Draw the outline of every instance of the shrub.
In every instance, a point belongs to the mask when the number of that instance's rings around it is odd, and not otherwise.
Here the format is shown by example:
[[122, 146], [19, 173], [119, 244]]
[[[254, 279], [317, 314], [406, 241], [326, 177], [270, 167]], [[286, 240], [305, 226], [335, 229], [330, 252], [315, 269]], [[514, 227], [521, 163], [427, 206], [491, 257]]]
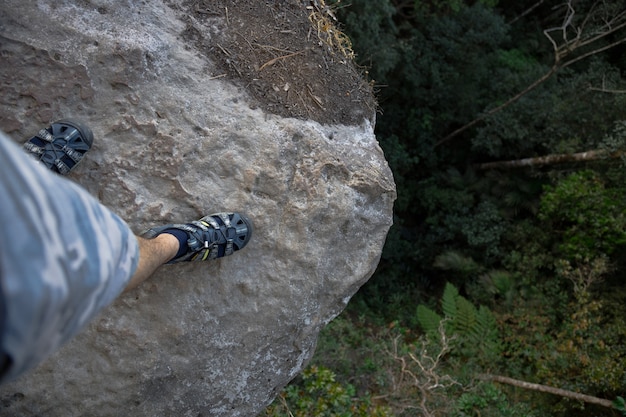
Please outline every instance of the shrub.
[[375, 417], [386, 417], [391, 416], [389, 409], [383, 406], [373, 405], [369, 397], [355, 398], [355, 388], [349, 384], [342, 385], [335, 380], [335, 375], [330, 369], [316, 366], [310, 366], [302, 372], [299, 383], [289, 385], [266, 411], [264, 416], [271, 417]]

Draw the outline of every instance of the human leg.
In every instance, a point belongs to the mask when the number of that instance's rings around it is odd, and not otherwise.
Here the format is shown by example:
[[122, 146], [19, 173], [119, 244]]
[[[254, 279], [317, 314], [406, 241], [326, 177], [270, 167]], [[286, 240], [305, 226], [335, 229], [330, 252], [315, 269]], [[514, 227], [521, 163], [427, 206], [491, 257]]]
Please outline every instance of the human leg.
[[0, 194], [4, 197], [0, 208], [0, 283], [4, 296], [1, 301], [5, 316], [0, 346], [12, 362], [2, 381], [10, 380], [36, 365], [80, 330], [93, 317], [120, 294], [136, 270], [139, 257], [139, 247], [136, 239], [126, 223], [74, 183], [51, 173], [45, 166], [34, 161], [0, 132]]
[[203, 261], [209, 259], [214, 259], [230, 255], [246, 246], [251, 238], [253, 231], [253, 225], [249, 218], [241, 213], [228, 213], [222, 212], [205, 216], [197, 221], [181, 224], [170, 224], [149, 229], [142, 236], [148, 239], [154, 238], [164, 233], [174, 234], [180, 242], [180, 247], [175, 257], [167, 263], [175, 263], [189, 261]]
[[136, 287], [152, 275], [159, 267], [172, 259], [176, 254], [179, 249], [180, 243], [173, 235], [164, 232], [153, 239], [145, 239], [141, 237], [137, 237], [140, 255], [137, 269], [128, 283], [124, 291], [128, 291]]
[[137, 237], [140, 249], [139, 263], [136, 271], [124, 291], [131, 290], [152, 275], [158, 267], [166, 263], [175, 263], [187, 261], [202, 261], [230, 255], [246, 246], [251, 238], [253, 230], [252, 222], [244, 215], [240, 213], [218, 213], [206, 216], [199, 220], [181, 224], [170, 224], [150, 229], [144, 233], [142, 237]]
[[[0, 283], [0, 382], [10, 381], [35, 366], [79, 331], [103, 308], [115, 299], [123, 289], [132, 289], [150, 276], [160, 266], [166, 263], [212, 259], [229, 255], [243, 248], [251, 238], [252, 224], [245, 216], [238, 213], [218, 213], [185, 224], [172, 224], [151, 229], [141, 237], [135, 236], [123, 220], [102, 205], [84, 190], [66, 179], [50, 173], [50, 168], [63, 175], [69, 171], [60, 167], [72, 165], [70, 161], [59, 163], [59, 153], [54, 154], [55, 162], [40, 164], [27, 156], [0, 131], [0, 193], [6, 200], [0, 207]], [[60, 151], [68, 153], [64, 142]], [[68, 137], [73, 138], [74, 132], [70, 132]]]

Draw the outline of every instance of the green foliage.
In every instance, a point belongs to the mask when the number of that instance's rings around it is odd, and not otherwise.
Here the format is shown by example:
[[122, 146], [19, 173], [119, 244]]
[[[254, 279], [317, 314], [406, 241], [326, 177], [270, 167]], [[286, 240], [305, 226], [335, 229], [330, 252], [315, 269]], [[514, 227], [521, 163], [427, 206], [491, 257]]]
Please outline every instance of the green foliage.
[[467, 221], [461, 225], [461, 233], [467, 240], [468, 245], [472, 248], [484, 248], [486, 257], [492, 257], [500, 254], [499, 242], [506, 229], [506, 225], [496, 205], [490, 201], [482, 201], [477, 206], [475, 210]]
[[530, 405], [512, 403], [504, 392], [492, 383], [481, 383], [459, 397], [454, 415], [456, 417], [532, 417], [536, 415]]
[[[378, 392], [401, 403], [422, 395], [416, 384], [402, 393], [390, 391], [401, 379], [388, 380], [385, 376], [398, 374], [380, 352], [394, 351], [379, 338], [391, 328], [401, 336], [397, 353], [411, 370], [410, 354], [428, 364], [424, 341], [410, 326], [413, 322], [428, 334], [429, 352], [435, 348], [441, 322], [453, 340], [434, 373], [465, 384], [427, 393], [448, 411], [455, 408], [457, 415], [589, 415], [572, 402], [510, 393], [488, 384], [471, 384], [473, 374], [486, 366], [511, 376], [615, 399], [626, 387], [623, 364], [626, 360], [624, 289], [626, 212], [624, 160], [608, 159], [591, 163], [544, 166], [525, 169], [480, 171], [477, 163], [601, 149], [613, 152], [626, 150], [626, 95], [606, 92], [626, 90], [624, 45], [581, 60], [557, 73], [507, 108], [492, 114], [443, 145], [435, 145], [451, 132], [502, 104], [550, 71], [554, 61], [552, 45], [542, 31], [564, 23], [563, 2], [511, 1], [496, 1], [418, 0], [409, 2], [353, 0], [337, 9], [361, 63], [367, 67], [381, 105], [376, 127], [377, 137], [392, 168], [398, 188], [394, 225], [387, 241], [378, 272], [352, 301], [351, 319], [342, 323], [334, 341], [321, 341], [317, 360], [336, 367], [343, 380], [354, 382], [359, 392]], [[581, 24], [594, 4], [586, 27], [595, 29], [624, 9], [622, 2], [585, 0], [572, 3], [575, 10], [571, 28]], [[625, 38], [623, 28], [604, 44]], [[380, 353], [368, 359], [366, 349]], [[414, 408], [404, 415], [417, 415]], [[379, 335], [373, 342], [370, 331]], [[347, 339], [349, 347], [337, 341]]]
[[622, 120], [615, 122], [613, 130], [606, 135], [601, 142], [600, 147], [610, 152], [617, 152], [626, 149], [626, 121]]
[[421, 328], [427, 333], [433, 333], [438, 331], [442, 319], [443, 318], [429, 308], [421, 304], [417, 308], [416, 312], [417, 320]]
[[[419, 162], [419, 157], [412, 155], [407, 150], [406, 144], [402, 143], [396, 135], [390, 135], [385, 142], [385, 156], [390, 165], [394, 167], [396, 171], [403, 172], [410, 172]], [[403, 211], [407, 210], [411, 203], [410, 198], [410, 192], [399, 196], [396, 202], [396, 207]], [[396, 179], [397, 186], [404, 189], [410, 185], [403, 182], [407, 179], [402, 176]]]
[[[626, 371], [622, 365], [626, 359], [626, 350], [621, 341], [626, 333], [626, 324], [623, 307], [615, 304], [607, 306], [593, 296], [593, 292], [588, 287], [577, 293], [575, 298], [568, 307], [568, 314], [564, 321], [553, 327], [558, 328], [551, 356], [538, 359], [536, 364], [538, 377], [550, 384], [566, 385], [573, 389], [591, 393], [619, 393], [626, 377]], [[593, 273], [583, 270], [583, 276], [593, 279]]]
[[626, 402], [623, 397], [618, 396], [614, 402], [614, 407], [619, 411], [620, 411], [623, 416], [626, 416]]
[[415, 9], [420, 12], [426, 14], [437, 12], [444, 13], [449, 11], [456, 12], [460, 11], [461, 7], [463, 6], [464, 2], [463, 0], [428, 0], [430, 1], [415, 0]]
[[504, 301], [504, 306], [508, 307], [512, 306], [514, 299], [518, 294], [518, 286], [514, 279], [513, 274], [505, 270], [492, 270], [480, 276], [479, 280], [473, 285], [468, 285], [468, 292], [473, 300], [487, 302], [494, 302], [497, 297], [500, 300]]
[[454, 330], [463, 335], [467, 335], [474, 339], [475, 334], [480, 333], [475, 329], [477, 325], [476, 314], [476, 308], [466, 299], [462, 297], [456, 298], [457, 310], [456, 314], [453, 319]]
[[342, 385], [335, 380], [336, 376], [331, 370], [315, 366], [311, 366], [302, 372], [301, 377], [302, 383], [289, 385], [274, 403], [266, 409], [265, 416], [270, 417], [307, 417], [311, 416], [322, 417], [386, 417], [391, 415], [388, 409], [380, 406], [372, 405], [369, 398], [355, 398], [355, 392], [354, 387], [348, 384]]
[[465, 256], [457, 251], [449, 250], [437, 256], [434, 263], [435, 267], [440, 269], [454, 272], [460, 274], [464, 277], [469, 277], [477, 274], [481, 269], [480, 265], [475, 262], [472, 258]]
[[[622, 365], [626, 359], [626, 348], [624, 344], [626, 310], [623, 303], [624, 289], [606, 289], [615, 300], [599, 300], [602, 294], [592, 289], [602, 281], [590, 282], [590, 287], [578, 293], [576, 297], [565, 297], [566, 303], [544, 289], [536, 294], [536, 299], [517, 300], [510, 313], [499, 313], [497, 318], [502, 340], [503, 365], [508, 375], [516, 375], [520, 379], [581, 392], [605, 398], [611, 398], [623, 391], [626, 371]], [[571, 405], [553, 398], [535, 405], [544, 410], [546, 415], [571, 415]], [[572, 267], [570, 274], [593, 277], [589, 270], [577, 271]], [[568, 293], [560, 290], [560, 298]]]
[[357, 53], [360, 62], [370, 67], [370, 76], [379, 80], [385, 77], [387, 73], [397, 66], [401, 58], [397, 46], [398, 29], [393, 19], [396, 10], [389, 0], [382, 0], [374, 2], [363, 0], [352, 1], [349, 7], [340, 7], [339, 1], [335, 2], [342, 22], [346, 27], [353, 44], [358, 44]]
[[517, 48], [514, 48], [506, 50], [504, 49], [498, 51], [498, 57], [501, 64], [508, 68], [512, 70], [521, 72], [531, 70], [537, 66], [537, 60], [528, 54], [524, 51]]
[[[358, 307], [350, 305], [347, 312], [334, 320], [321, 332], [313, 361], [318, 366], [331, 369], [342, 377], [343, 382], [350, 382], [360, 394], [385, 390], [385, 370], [388, 366], [390, 359], [384, 355], [372, 355], [372, 352], [379, 352], [386, 349], [386, 340], [374, 334], [368, 330], [369, 326], [374, 326], [374, 322], [368, 318], [354, 316], [352, 312]], [[378, 325], [382, 327], [388, 325], [382, 322]]]
[[455, 286], [451, 284], [447, 284], [444, 291], [443, 295], [441, 299], [441, 306], [445, 317], [449, 318], [453, 320], [457, 317], [457, 312], [458, 300], [462, 298], [459, 294], [458, 290]]
[[[437, 14], [459, 13], [465, 7], [475, 2], [469, 2], [465, 0], [414, 0], [414, 8], [416, 12], [424, 15]], [[498, 0], [477, 0], [479, 4], [489, 7], [494, 7], [498, 4]]]
[[[477, 195], [470, 184], [476, 180], [474, 175], [470, 172], [463, 174], [453, 168], [421, 182], [418, 186], [417, 192], [425, 214], [422, 226], [425, 236], [416, 241], [416, 246], [419, 250], [420, 261], [424, 269], [430, 264], [438, 268], [458, 271], [465, 277], [480, 271], [481, 266], [473, 260], [478, 257], [487, 265], [501, 253], [501, 241], [508, 227], [508, 220], [503, 217], [503, 212], [498, 209], [491, 195]], [[453, 263], [454, 257], [460, 262]], [[439, 247], [439, 253], [433, 253]], [[447, 250], [441, 252], [442, 247]]]
[[464, 357], [482, 361], [483, 363], [491, 361], [498, 356], [500, 351], [497, 324], [494, 316], [488, 308], [481, 305], [478, 309], [464, 297], [460, 295], [456, 287], [448, 282], [445, 287], [441, 300], [441, 308], [444, 315], [443, 319], [436, 313], [429, 308], [420, 304], [417, 308], [416, 313], [417, 321], [425, 332], [431, 335], [438, 330], [444, 319], [447, 334], [458, 338], [458, 350], [452, 352]]
[[[338, 13], [360, 59], [379, 88], [381, 112], [377, 119], [377, 136], [390, 162], [398, 188], [395, 224], [380, 265], [386, 279], [373, 279], [372, 284], [403, 291], [432, 266], [436, 256], [447, 250], [454, 250], [490, 268], [508, 254], [502, 249], [502, 240], [514, 222], [537, 206], [537, 191], [532, 189], [538, 178], [508, 173], [502, 176], [508, 187], [497, 195], [494, 180], [484, 181], [490, 173], [466, 177], [460, 185], [449, 172], [465, 173], [472, 162], [493, 158], [512, 158], [593, 149], [603, 144], [616, 121], [626, 118], [625, 95], [601, 93], [589, 86], [623, 89], [621, 70], [613, 65], [609, 55], [600, 55], [562, 71], [512, 106], [488, 118], [449, 145], [434, 148], [433, 144], [453, 130], [515, 95], [547, 72], [552, 64], [552, 46], [542, 33], [541, 26], [562, 23], [561, 9], [548, 6], [534, 9], [528, 20], [521, 20], [514, 26], [505, 22], [514, 20], [533, 5], [506, 1], [496, 10], [494, 1], [441, 0], [408, 2], [353, 0], [348, 5], [341, 3]], [[584, 15], [589, 2], [576, 5], [576, 18]], [[494, 192], [475, 188], [480, 182], [494, 184]]]
[[567, 259], [576, 260], [592, 259], [605, 254], [609, 255], [626, 243], [626, 215], [624, 211], [624, 203], [623, 190], [606, 188], [600, 177], [594, 171], [586, 170], [570, 175], [558, 182], [556, 186], [547, 187], [540, 204], [539, 219], [545, 222], [549, 229], [557, 232], [560, 238], [558, 242], [559, 253]]

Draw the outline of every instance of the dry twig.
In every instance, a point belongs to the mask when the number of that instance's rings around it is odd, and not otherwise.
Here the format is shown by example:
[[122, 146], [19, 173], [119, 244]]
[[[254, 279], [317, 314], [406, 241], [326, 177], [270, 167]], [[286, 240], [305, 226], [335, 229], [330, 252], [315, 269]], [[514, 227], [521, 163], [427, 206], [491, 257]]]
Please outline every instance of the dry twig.
[[439, 327], [439, 340], [440, 344], [434, 355], [428, 352], [430, 344], [427, 340], [422, 340], [419, 349], [419, 353], [409, 352], [404, 356], [399, 351], [398, 343], [400, 335], [393, 340], [393, 350], [386, 352], [400, 364], [400, 372], [396, 375], [392, 375], [393, 385], [393, 391], [397, 392], [407, 388], [407, 387], [417, 389], [420, 393], [418, 406], [408, 403], [399, 404], [401, 408], [406, 409], [412, 408], [419, 409], [425, 417], [433, 417], [439, 414], [436, 410], [431, 410], [430, 401], [434, 391], [441, 388], [446, 388], [460, 384], [448, 375], [441, 375], [441, 362], [450, 350], [450, 341], [445, 332], [445, 320], [441, 320]]
[[305, 51], [298, 51], [293, 53], [277, 57], [270, 60], [263, 64], [259, 69], [259, 71], [261, 71], [268, 66], [272, 65], [282, 59], [285, 59], [294, 56], [298, 55], [304, 52]]

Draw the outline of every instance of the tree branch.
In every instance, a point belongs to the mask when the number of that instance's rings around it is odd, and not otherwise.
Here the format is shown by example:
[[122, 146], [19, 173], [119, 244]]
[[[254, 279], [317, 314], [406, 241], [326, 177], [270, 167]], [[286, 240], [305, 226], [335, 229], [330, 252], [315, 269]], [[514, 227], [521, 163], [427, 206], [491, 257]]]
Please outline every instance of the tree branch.
[[478, 170], [484, 170], [504, 168], [512, 168], [535, 167], [572, 162], [580, 162], [593, 161], [605, 158], [613, 159], [618, 158], [624, 155], [623, 151], [610, 152], [603, 150], [594, 150], [586, 152], [569, 154], [556, 154], [539, 157], [526, 158], [515, 160], [489, 162], [475, 165]]
[[529, 8], [513, 19], [509, 22], [510, 25], [514, 24], [516, 21], [529, 14], [536, 8], [543, 4], [545, 0], [539, 0], [533, 5]]
[[589, 87], [589, 90], [594, 91], [613, 94], [626, 94], [626, 90], [609, 89], [602, 87], [603, 88], [593, 87]]
[[502, 383], [526, 389], [547, 393], [592, 404], [598, 405], [609, 408], [614, 408], [612, 401], [593, 396], [553, 387], [519, 380], [499, 375], [484, 374], [478, 376], [480, 379]]
[[488, 117], [500, 111], [515, 102], [550, 78], [559, 68], [556, 64], [547, 72], [523, 90], [502, 104], [484, 113], [470, 122], [457, 129], [442, 139], [435, 143], [435, 147], [439, 146], [472, 127]]
[[600, 48], [598, 48], [582, 55], [578, 57], [572, 59], [566, 62], [560, 66], [561, 69], [590, 56], [602, 52], [620, 44], [626, 42], [626, 38], [623, 38], [613, 43]]

